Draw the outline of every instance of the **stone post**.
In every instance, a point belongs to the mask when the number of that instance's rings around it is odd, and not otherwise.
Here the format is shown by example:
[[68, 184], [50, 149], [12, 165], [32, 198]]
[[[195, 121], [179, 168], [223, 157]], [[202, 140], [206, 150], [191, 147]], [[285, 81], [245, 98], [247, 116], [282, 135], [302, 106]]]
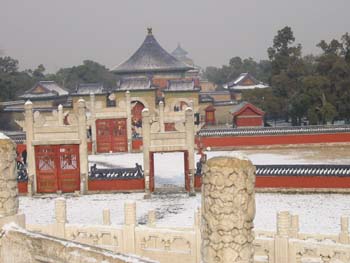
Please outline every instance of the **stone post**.
[[196, 263], [200, 263], [201, 261], [201, 212], [200, 208], [197, 208], [194, 215], [194, 227], [196, 243]]
[[292, 238], [296, 238], [298, 237], [299, 229], [299, 216], [297, 215], [292, 215], [291, 218], [291, 225], [290, 232], [289, 236]]
[[64, 124], [63, 110], [63, 106], [60, 104], [58, 107], [58, 124], [59, 126], [63, 126]]
[[132, 122], [131, 101], [130, 92], [128, 91], [127, 90], [125, 94], [126, 104], [127, 122], [127, 138], [128, 148], [128, 152], [131, 152], [132, 150]]
[[209, 160], [204, 166], [203, 184], [202, 187], [202, 220], [201, 231], [202, 237], [201, 254], [203, 263], [253, 263], [254, 259], [254, 251], [253, 242], [254, 238], [253, 229], [253, 222], [255, 215], [255, 195], [254, 191], [255, 179], [255, 168], [249, 160], [241, 158], [225, 157], [216, 157]]
[[61, 238], [65, 238], [65, 224], [67, 223], [66, 204], [66, 200], [63, 198], [57, 198], [55, 201], [55, 220], [56, 222], [55, 227], [55, 231], [54, 235], [59, 237]]
[[146, 194], [150, 194], [150, 177], [149, 179], [150, 171], [150, 158], [149, 154], [150, 138], [150, 115], [149, 111], [146, 107], [142, 112], [142, 129], [143, 147], [142, 145], [143, 153], [143, 164], [144, 170], [145, 184], [145, 188]]
[[277, 232], [275, 238], [275, 262], [288, 262], [289, 254], [289, 236], [291, 225], [291, 217], [289, 212], [287, 211], [282, 211], [277, 213]]
[[342, 216], [341, 219], [341, 231], [339, 235], [339, 242], [343, 244], [348, 244], [350, 243], [349, 232], [349, 218], [345, 216]]
[[80, 182], [81, 180], [80, 190], [83, 195], [88, 189], [88, 159], [87, 138], [87, 129], [85, 101], [83, 99], [79, 99], [78, 102], [78, 123], [79, 135], [80, 143], [79, 147], [80, 165]]
[[156, 214], [155, 210], [149, 210], [148, 213], [148, 220], [147, 225], [150, 227], [155, 227], [156, 225]]
[[195, 163], [194, 156], [194, 117], [192, 108], [187, 107], [185, 111], [185, 125], [186, 137], [186, 141], [188, 152], [189, 173], [190, 187], [190, 195], [195, 195], [194, 184]]
[[34, 191], [35, 193], [37, 188], [36, 186], [35, 165], [35, 156], [34, 147], [32, 144], [32, 142], [34, 138], [34, 123], [33, 110], [33, 106], [32, 102], [28, 100], [25, 104], [24, 106], [25, 110], [25, 125], [26, 139], [27, 161], [27, 169], [28, 177], [33, 179], [28, 181], [28, 195], [31, 196]]
[[96, 154], [97, 145], [96, 144], [96, 135], [97, 137], [96, 130], [96, 119], [95, 102], [95, 95], [94, 93], [90, 93], [90, 113], [91, 113], [90, 117], [91, 131], [92, 149], [92, 154]]
[[126, 202], [124, 205], [124, 216], [125, 220], [123, 228], [123, 253], [135, 253], [135, 241], [136, 241], [135, 237], [136, 217], [136, 203], [133, 201], [129, 201], [131, 202]]
[[165, 131], [164, 116], [164, 105], [163, 101], [160, 101], [159, 104], [159, 122], [160, 132], [164, 132]]
[[103, 225], [111, 225], [110, 214], [110, 210], [108, 209], [104, 209], [103, 212]]

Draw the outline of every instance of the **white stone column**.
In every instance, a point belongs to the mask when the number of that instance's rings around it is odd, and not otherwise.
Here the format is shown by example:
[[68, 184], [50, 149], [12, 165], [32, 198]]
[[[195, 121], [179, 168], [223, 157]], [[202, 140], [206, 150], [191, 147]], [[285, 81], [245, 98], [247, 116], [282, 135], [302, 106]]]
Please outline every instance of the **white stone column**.
[[289, 245], [288, 247], [289, 240], [289, 236], [291, 225], [291, 217], [289, 212], [287, 211], [282, 211], [277, 213], [277, 232], [275, 236], [275, 262], [288, 262], [289, 254]]
[[36, 177], [35, 164], [35, 154], [34, 147], [32, 143], [32, 142], [34, 138], [34, 123], [33, 110], [33, 106], [32, 102], [28, 100], [25, 104], [24, 106], [25, 110], [25, 124], [26, 140], [27, 162], [28, 182], [28, 195], [31, 195], [37, 191]]
[[80, 190], [83, 195], [88, 189], [88, 160], [87, 139], [87, 129], [85, 101], [83, 99], [79, 99], [78, 102], [78, 123], [79, 135], [80, 143], [79, 147], [80, 165], [80, 179], [81, 183]]
[[132, 150], [132, 118], [131, 105], [131, 101], [130, 92], [128, 91], [127, 90], [125, 94], [126, 104], [127, 124], [127, 138], [128, 148], [128, 152], [131, 152]]
[[156, 225], [156, 211], [154, 210], [149, 210], [148, 213], [147, 217], [148, 217], [147, 225], [150, 227], [155, 227]]
[[201, 227], [202, 241], [201, 251], [203, 263], [254, 263], [254, 251], [253, 242], [254, 238], [253, 229], [253, 222], [255, 215], [255, 196], [254, 192], [255, 178], [255, 168], [249, 160], [241, 158], [225, 157], [215, 157], [206, 162], [204, 169], [202, 192], [202, 223]]
[[63, 106], [60, 104], [58, 107], [58, 124], [59, 126], [63, 126], [64, 124], [63, 110]]
[[0, 229], [5, 224], [12, 222], [14, 222], [24, 227], [25, 223], [25, 219], [24, 215], [18, 215], [18, 209], [19, 205], [18, 196], [17, 179], [16, 162], [16, 146], [14, 142], [3, 134], [0, 132]]
[[160, 132], [164, 132], [165, 131], [164, 116], [164, 104], [162, 100], [161, 102], [160, 100], [158, 109], [159, 111], [159, 122]]
[[54, 235], [59, 237], [61, 238], [65, 238], [65, 225], [67, 222], [66, 202], [67, 201], [63, 198], [57, 198], [55, 201], [55, 233], [53, 233]]
[[190, 195], [195, 195], [194, 184], [195, 163], [194, 156], [194, 117], [192, 108], [186, 108], [185, 113], [185, 125], [186, 137], [186, 141], [188, 152], [189, 175], [190, 183]]
[[340, 222], [341, 220], [341, 231], [339, 235], [339, 242], [343, 244], [348, 244], [350, 243], [349, 230], [349, 217], [343, 216], [342, 215]]
[[110, 212], [110, 210], [108, 209], [104, 209], [103, 212], [103, 225], [111, 225]]
[[136, 217], [136, 203], [133, 201], [129, 201], [131, 202], [126, 202], [124, 205], [124, 218], [125, 220], [123, 228], [123, 252], [126, 253], [135, 253], [135, 237]]
[[90, 117], [91, 131], [92, 149], [92, 154], [96, 154], [97, 150], [97, 143], [96, 136], [97, 138], [96, 125], [96, 119], [95, 100], [95, 95], [94, 93], [90, 93]]
[[148, 195], [150, 190], [150, 184], [149, 186], [150, 180], [149, 176], [150, 174], [150, 158], [149, 154], [150, 138], [150, 131], [151, 133], [150, 126], [150, 115], [149, 111], [146, 107], [142, 112], [142, 131], [143, 147], [142, 145], [143, 153], [143, 163], [145, 182], [145, 190]]

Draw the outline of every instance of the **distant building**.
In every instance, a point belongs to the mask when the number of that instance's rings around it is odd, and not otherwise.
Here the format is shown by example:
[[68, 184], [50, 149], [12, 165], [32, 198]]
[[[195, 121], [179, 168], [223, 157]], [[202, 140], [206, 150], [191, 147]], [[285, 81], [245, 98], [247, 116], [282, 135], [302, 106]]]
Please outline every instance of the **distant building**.
[[234, 80], [228, 83], [224, 84], [224, 88], [230, 91], [232, 95], [232, 98], [236, 100], [241, 100], [241, 95], [242, 91], [248, 90], [259, 89], [269, 88], [269, 86], [260, 81], [259, 81], [253, 76], [249, 73], [242, 73], [241, 75]]
[[236, 105], [232, 107], [231, 114], [232, 114], [233, 122], [234, 127], [240, 128], [241, 127], [260, 127], [264, 126], [264, 114], [265, 114], [262, 110], [255, 106], [247, 102], [240, 102], [242, 103]]

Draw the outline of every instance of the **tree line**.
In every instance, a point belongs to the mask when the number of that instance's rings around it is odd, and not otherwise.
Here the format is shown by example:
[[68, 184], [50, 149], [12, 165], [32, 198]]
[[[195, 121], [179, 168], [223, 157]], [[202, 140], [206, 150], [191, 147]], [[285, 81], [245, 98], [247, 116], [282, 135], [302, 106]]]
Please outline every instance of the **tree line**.
[[32, 69], [20, 71], [19, 68], [19, 61], [8, 56], [2, 56], [0, 59], [0, 101], [6, 101], [15, 100], [27, 90], [34, 86], [36, 82], [44, 80], [52, 80], [70, 91], [74, 91], [79, 83], [103, 83], [106, 88], [112, 87], [116, 83], [117, 77], [104, 66], [96, 62], [89, 60], [83, 61], [82, 65], [75, 66], [67, 68], [62, 68], [53, 74], [47, 73], [45, 68], [41, 63], [36, 69], [32, 70]]
[[347, 32], [339, 39], [334, 39], [328, 42], [322, 40], [317, 45], [322, 53], [318, 55], [302, 55], [302, 46], [295, 43], [295, 39], [292, 29], [287, 26], [277, 32], [273, 40], [273, 45], [267, 49], [269, 59], [256, 62], [252, 58], [244, 59], [237, 57], [230, 59], [229, 65], [225, 65], [220, 68], [212, 67], [207, 67], [204, 74], [207, 79], [215, 83], [220, 87], [225, 83], [233, 80], [243, 72], [250, 72], [259, 80], [269, 84], [271, 88], [262, 90], [256, 89], [243, 92], [243, 99], [251, 102], [262, 108], [269, 119], [290, 119], [294, 125], [300, 125], [306, 118], [310, 124], [324, 124], [339, 119], [344, 120], [348, 123], [350, 119], [350, 37]]

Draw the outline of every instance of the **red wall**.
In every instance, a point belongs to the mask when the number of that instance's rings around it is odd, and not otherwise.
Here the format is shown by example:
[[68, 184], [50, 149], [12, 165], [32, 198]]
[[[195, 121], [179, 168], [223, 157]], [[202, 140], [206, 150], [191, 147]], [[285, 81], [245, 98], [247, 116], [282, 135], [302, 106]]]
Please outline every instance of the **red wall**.
[[27, 186], [27, 182], [18, 182], [18, 189], [19, 193], [24, 194], [28, 192], [27, 189], [28, 191]]
[[89, 180], [88, 185], [88, 190], [91, 191], [120, 191], [139, 190], [144, 190], [145, 188], [145, 180], [143, 179], [128, 179], [126, 180]]
[[237, 136], [215, 137], [201, 137], [200, 142], [206, 147], [210, 146], [210, 147], [245, 146], [273, 145], [299, 144], [322, 143], [348, 142], [350, 142], [350, 133], [334, 133], [332, 134], [319, 134], [287, 135], [278, 135], [262, 136], [258, 135], [254, 136]]
[[245, 117], [241, 116], [240, 118], [236, 118], [235, 121], [237, 127], [254, 127], [256, 126], [261, 127], [263, 123], [263, 121], [262, 117], [256, 116], [258, 117]]
[[280, 177], [274, 176], [260, 176], [256, 178], [256, 187], [259, 188], [350, 188], [350, 177], [338, 177], [316, 176], [278, 176]]
[[194, 182], [194, 186], [196, 190], [201, 190], [202, 180], [202, 176], [194, 176], [195, 181]]
[[133, 139], [132, 142], [132, 149], [135, 150], [141, 150], [142, 143], [142, 139]]

